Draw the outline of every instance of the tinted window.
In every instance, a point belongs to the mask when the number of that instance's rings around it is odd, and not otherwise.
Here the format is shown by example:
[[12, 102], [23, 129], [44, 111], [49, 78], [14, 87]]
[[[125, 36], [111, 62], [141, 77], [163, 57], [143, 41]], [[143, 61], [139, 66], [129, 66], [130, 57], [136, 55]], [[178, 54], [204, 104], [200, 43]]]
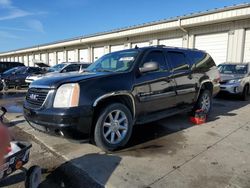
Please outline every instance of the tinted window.
[[163, 52], [159, 51], [153, 51], [149, 53], [144, 60], [143, 63], [152, 62], [156, 62], [158, 63], [161, 70], [165, 70], [166, 68], [166, 63], [165, 58]]
[[205, 53], [197, 51], [191, 51], [188, 53], [188, 57], [189, 56], [192, 63], [193, 63], [192, 70], [201, 71], [208, 71], [211, 67], [216, 66], [215, 63], [211, 57], [211, 56]]
[[80, 67], [80, 65], [70, 65], [66, 67], [63, 71], [64, 72], [68, 72], [79, 71]]
[[171, 63], [172, 68], [174, 71], [181, 70], [187, 70], [189, 69], [189, 65], [184, 54], [180, 52], [168, 52], [167, 55], [168, 53], [168, 57]]
[[204, 53], [197, 51], [191, 51], [187, 53], [189, 54], [188, 55], [190, 58], [191, 62], [196, 64], [203, 60], [205, 57], [206, 56], [205, 53]]

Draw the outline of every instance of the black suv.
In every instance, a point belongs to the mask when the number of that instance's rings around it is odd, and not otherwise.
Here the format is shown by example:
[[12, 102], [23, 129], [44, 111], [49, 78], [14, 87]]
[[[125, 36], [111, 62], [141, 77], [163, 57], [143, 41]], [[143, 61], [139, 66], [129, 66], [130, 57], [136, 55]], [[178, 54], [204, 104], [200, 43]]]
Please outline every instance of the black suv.
[[49, 78], [44, 78], [33, 82], [30, 86], [24, 104], [24, 114], [26, 119], [32, 127], [38, 130], [63, 136], [75, 136], [79, 133], [84, 133], [89, 135], [99, 147], [105, 150], [114, 150], [126, 144], [131, 136], [134, 124], [142, 124], [153, 121], [182, 112], [194, 109], [203, 109], [206, 113], [210, 112], [212, 96], [219, 92], [219, 85], [220, 77], [216, 66], [210, 55], [202, 51], [187, 49], [158, 46], [152, 47], [138, 48], [120, 51], [105, 55], [89, 66], [84, 73], [64, 74]]

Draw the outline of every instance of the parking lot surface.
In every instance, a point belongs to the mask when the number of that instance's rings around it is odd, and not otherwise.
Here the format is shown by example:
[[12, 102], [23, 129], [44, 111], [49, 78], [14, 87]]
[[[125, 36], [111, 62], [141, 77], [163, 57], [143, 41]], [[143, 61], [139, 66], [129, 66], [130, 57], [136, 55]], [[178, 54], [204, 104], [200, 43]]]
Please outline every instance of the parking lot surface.
[[[100, 186], [115, 187], [205, 187], [250, 187], [250, 114], [250, 104], [232, 97], [220, 98], [214, 100], [212, 112], [207, 123], [197, 126], [192, 125], [187, 114], [181, 114], [149, 124], [135, 126], [132, 138], [129, 143], [124, 149], [111, 154], [105, 153], [95, 146], [87, 143], [76, 143], [62, 138], [50, 136], [34, 130], [24, 121], [22, 114], [22, 101], [24, 97], [24, 93], [10, 93], [1, 96], [0, 105], [6, 106], [9, 111], [8, 118], [21, 130], [31, 135], [44, 146], [67, 161], [71, 166], [66, 168], [74, 167], [80, 171], [74, 176], [69, 174], [71, 181], [81, 181], [79, 185], [86, 187]], [[60, 185], [68, 185], [64, 177], [56, 179]]]

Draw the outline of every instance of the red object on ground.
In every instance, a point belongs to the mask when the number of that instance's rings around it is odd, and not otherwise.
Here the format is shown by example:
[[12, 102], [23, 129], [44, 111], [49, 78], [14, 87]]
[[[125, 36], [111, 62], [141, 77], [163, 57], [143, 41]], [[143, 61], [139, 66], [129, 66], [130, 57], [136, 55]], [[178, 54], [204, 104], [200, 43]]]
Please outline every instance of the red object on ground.
[[206, 122], [207, 117], [205, 113], [200, 109], [198, 111], [197, 109], [191, 117], [190, 116], [190, 121], [195, 124], [198, 125], [200, 125]]
[[5, 155], [7, 154], [11, 151], [10, 140], [10, 136], [7, 128], [1, 125], [0, 126], [0, 161], [2, 160], [1, 157], [4, 157], [1, 155]]

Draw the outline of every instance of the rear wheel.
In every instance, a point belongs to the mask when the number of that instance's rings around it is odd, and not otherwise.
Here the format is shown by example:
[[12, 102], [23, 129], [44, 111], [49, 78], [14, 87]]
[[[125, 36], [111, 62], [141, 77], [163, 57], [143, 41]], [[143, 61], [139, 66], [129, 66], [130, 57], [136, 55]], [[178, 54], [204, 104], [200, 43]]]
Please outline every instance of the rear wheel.
[[248, 100], [249, 96], [249, 87], [250, 86], [246, 85], [243, 90], [242, 94], [241, 95], [241, 100], [245, 101]]
[[116, 104], [111, 104], [105, 107], [101, 112], [97, 118], [97, 121], [94, 134], [94, 138], [96, 145], [106, 151], [112, 151], [117, 149], [125, 145], [128, 141], [131, 136], [132, 130], [132, 116], [130, 110], [124, 105], [120, 103], [114, 103]]
[[207, 90], [202, 90], [204, 91], [201, 91], [200, 95], [194, 109], [195, 110], [201, 109], [204, 113], [209, 114], [211, 109], [212, 103], [212, 96], [211, 91]]

